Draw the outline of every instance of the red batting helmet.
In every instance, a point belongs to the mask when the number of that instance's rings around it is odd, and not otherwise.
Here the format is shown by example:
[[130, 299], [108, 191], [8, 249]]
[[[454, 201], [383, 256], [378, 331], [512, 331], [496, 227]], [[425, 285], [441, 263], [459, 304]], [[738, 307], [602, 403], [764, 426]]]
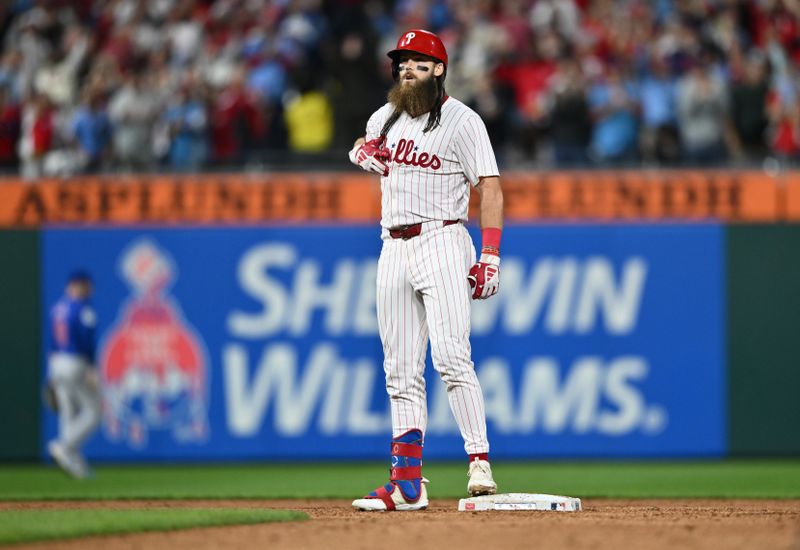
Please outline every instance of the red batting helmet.
[[399, 53], [406, 51], [420, 53], [434, 58], [440, 61], [447, 67], [448, 62], [448, 58], [446, 50], [441, 40], [437, 35], [426, 30], [418, 29], [412, 29], [402, 34], [397, 43], [396, 49], [390, 51], [387, 55], [394, 60]]

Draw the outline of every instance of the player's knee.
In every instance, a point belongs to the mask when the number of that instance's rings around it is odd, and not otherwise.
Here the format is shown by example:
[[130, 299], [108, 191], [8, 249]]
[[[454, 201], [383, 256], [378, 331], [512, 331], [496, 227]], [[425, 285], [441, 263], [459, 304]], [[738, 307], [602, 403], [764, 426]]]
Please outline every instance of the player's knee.
[[470, 387], [475, 385], [475, 380], [476, 376], [474, 371], [474, 367], [471, 361], [455, 363], [451, 362], [443, 363], [439, 363], [436, 369], [448, 389], [459, 387]]
[[[440, 347], [436, 347], [432, 346], [432, 360], [435, 368], [443, 377], [446, 373], [453, 374], [461, 372], [466, 372], [473, 369], [473, 364], [470, 357], [469, 351], [469, 345], [457, 347], [456, 346]], [[456, 353], [454, 350], [460, 350]]]

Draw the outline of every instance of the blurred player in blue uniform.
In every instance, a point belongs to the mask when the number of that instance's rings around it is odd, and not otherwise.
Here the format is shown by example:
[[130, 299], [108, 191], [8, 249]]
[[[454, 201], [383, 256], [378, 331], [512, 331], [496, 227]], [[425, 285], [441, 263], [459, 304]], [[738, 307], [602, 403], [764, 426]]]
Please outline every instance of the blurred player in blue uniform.
[[50, 343], [48, 363], [48, 378], [54, 393], [59, 420], [58, 438], [48, 442], [48, 453], [65, 472], [79, 480], [90, 476], [90, 471], [81, 451], [81, 447], [98, 425], [100, 414], [99, 383], [95, 366], [95, 337], [96, 315], [89, 301], [93, 291], [91, 276], [83, 270], [70, 274], [63, 297], [54, 305], [50, 313]]

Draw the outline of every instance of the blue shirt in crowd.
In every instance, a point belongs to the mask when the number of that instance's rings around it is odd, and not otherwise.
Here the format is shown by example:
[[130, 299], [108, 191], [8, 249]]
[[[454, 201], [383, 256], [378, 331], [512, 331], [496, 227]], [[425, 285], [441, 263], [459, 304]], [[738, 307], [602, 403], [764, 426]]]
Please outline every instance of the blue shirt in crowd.
[[168, 154], [170, 166], [174, 169], [179, 170], [196, 169], [205, 161], [207, 154], [207, 140], [206, 135], [207, 117], [203, 104], [191, 100], [185, 103], [174, 105], [164, 113], [164, 119], [169, 125], [174, 127], [174, 132]]
[[[628, 110], [620, 109], [609, 114], [595, 122], [592, 141], [592, 148], [601, 159], [614, 159], [624, 155], [635, 147], [637, 142], [638, 126], [636, 116]], [[610, 104], [612, 100], [612, 88], [608, 85], [602, 83], [591, 87], [589, 94], [589, 105], [594, 109], [602, 108]], [[625, 83], [624, 87], [629, 98], [638, 99], [637, 88], [631, 83]]]
[[73, 132], [83, 151], [93, 160], [99, 159], [103, 151], [110, 144], [112, 131], [110, 119], [106, 113], [102, 111], [94, 111], [82, 106], [76, 113], [73, 123]]
[[286, 89], [287, 85], [287, 77], [286, 72], [280, 63], [275, 60], [267, 60], [252, 70], [247, 80], [247, 84], [248, 88], [254, 91], [263, 98], [275, 104], [279, 104]]
[[642, 116], [644, 125], [649, 128], [657, 128], [664, 125], [673, 125], [677, 123], [675, 114], [677, 110], [676, 101], [676, 83], [668, 78], [658, 78], [654, 76], [646, 76], [641, 83], [641, 94]]

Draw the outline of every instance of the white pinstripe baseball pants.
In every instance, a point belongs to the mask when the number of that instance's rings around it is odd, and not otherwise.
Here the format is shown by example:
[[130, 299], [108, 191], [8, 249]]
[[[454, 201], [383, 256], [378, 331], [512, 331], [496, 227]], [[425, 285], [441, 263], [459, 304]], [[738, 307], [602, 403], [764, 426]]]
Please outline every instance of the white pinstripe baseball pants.
[[427, 425], [427, 404], [424, 374], [427, 346], [430, 338], [433, 364], [446, 385], [449, 403], [465, 443], [467, 454], [489, 452], [483, 396], [471, 357], [470, 335], [470, 290], [466, 276], [476, 257], [474, 245], [465, 227], [460, 223], [444, 227], [441, 222], [425, 222], [421, 235], [407, 240], [389, 238], [386, 229], [377, 271], [377, 305], [379, 330], [383, 346], [386, 387], [389, 394], [394, 438], [411, 429], [421, 429], [424, 435]]

